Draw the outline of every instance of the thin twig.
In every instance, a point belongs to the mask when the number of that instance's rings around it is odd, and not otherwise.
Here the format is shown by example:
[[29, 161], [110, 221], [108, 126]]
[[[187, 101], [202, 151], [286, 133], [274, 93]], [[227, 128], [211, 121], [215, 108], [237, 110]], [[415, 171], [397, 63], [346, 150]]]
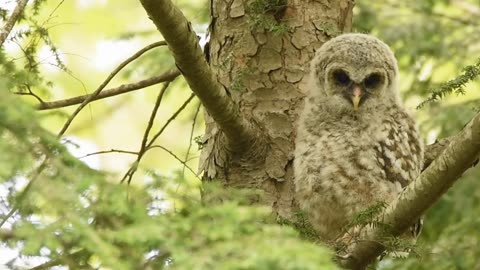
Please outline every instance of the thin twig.
[[169, 86], [169, 82], [168, 82], [163, 85], [163, 86], [157, 97], [156, 102], [153, 109], [148, 122], [147, 127], [144, 134], [139, 152], [138, 153], [137, 159], [133, 166], [129, 169], [122, 180], [122, 183], [128, 176], [127, 184], [131, 182], [132, 178], [136, 171], [138, 167], [137, 165], [138, 165], [146, 151], [147, 142], [150, 131], [153, 126], [155, 118], [159, 108], [164, 95]]
[[148, 149], [159, 148], [167, 152], [168, 153], [177, 160], [183, 165], [198, 178], [197, 172], [196, 174], [194, 171], [186, 164], [186, 162], [182, 160], [171, 151], [164, 147], [160, 145], [155, 145], [148, 147]]
[[179, 108], [167, 121], [161, 129], [156, 133], [152, 139], [147, 145], [147, 147], [150, 147], [155, 141], [163, 132], [170, 123], [172, 121], [180, 114], [191, 101], [195, 96], [196, 95], [192, 93], [190, 96]]
[[130, 154], [134, 155], [138, 155], [138, 152], [124, 150], [116, 149], [112, 149], [110, 150], [106, 150], [90, 153], [86, 155], [80, 157], [77, 159], [82, 159], [87, 157], [101, 154], [114, 153]]
[[164, 95], [169, 85], [169, 81], [163, 85], [163, 86], [157, 97], [156, 102], [153, 109], [151, 114], [142, 140], [141, 147], [139, 153], [144, 153], [147, 143], [148, 137], [152, 127], [153, 127], [154, 121], [159, 108]]
[[[192, 145], [193, 137], [195, 126], [197, 119], [201, 106], [201, 102], [200, 102], [197, 107], [195, 112], [191, 129], [190, 134], [189, 141], [189, 145], [186, 152], [185, 159], [184, 158], [185, 165], [189, 160], [190, 162], [189, 156]], [[186, 166], [183, 166], [182, 171], [182, 177], [186, 178], [185, 177], [185, 172]], [[182, 183], [180, 181], [177, 185], [176, 190], [177, 193]]]
[[17, 5], [13, 11], [11, 15], [5, 23], [4, 27], [1, 29], [0, 34], [0, 47], [2, 47], [5, 41], [12, 30], [17, 21], [19, 20], [22, 15], [25, 8], [28, 2], [28, 0], [19, 0]]
[[138, 167], [138, 161], [135, 161], [132, 165], [124, 175], [120, 181], [120, 183], [124, 183], [127, 179], [127, 183], [130, 184], [132, 180], [133, 176], [136, 171]]
[[[155, 141], [163, 132], [168, 126], [185, 108], [191, 101], [195, 96], [196, 95], [192, 93], [190, 96], [177, 110], [166, 122], [154, 136], [146, 145], [145, 150], [139, 153], [139, 157], [137, 159], [125, 174], [122, 178], [120, 182], [122, 183], [126, 181], [126, 179], [128, 184], [132, 181], [133, 176], [137, 169], [141, 159], [145, 153], [149, 150]], [[181, 160], [182, 164], [186, 162], [182, 161]]]
[[41, 103], [45, 102], [39, 97], [39, 96], [34, 93], [33, 92], [28, 84], [23, 85], [25, 86], [25, 88], [29, 91], [27, 92], [16, 92], [13, 94], [20, 95], [25, 95], [32, 96], [38, 101]]
[[[200, 111], [201, 105], [201, 103], [199, 103], [197, 107], [195, 112], [191, 129], [190, 134], [189, 141], [189, 145], [186, 152], [185, 159], [184, 159], [186, 163], [189, 159], [189, 156], [192, 145], [193, 137], [194, 132], [197, 119], [198, 116]], [[182, 175], [184, 175], [185, 171], [185, 166], [182, 171]]]
[[[160, 75], [156, 76], [143, 80], [134, 83], [124, 84], [117, 87], [104, 90], [92, 99], [91, 101], [94, 101], [110, 97], [127, 93], [133, 91], [145, 88], [159, 83], [172, 81], [181, 74], [176, 68], [168, 71]], [[44, 102], [40, 104], [35, 108], [38, 110], [46, 110], [57, 109], [74, 105], [79, 104], [83, 102], [93, 94], [87, 94], [89, 95], [84, 95], [66, 99], [48, 102]]]
[[60, 137], [64, 134], [74, 119], [83, 108], [98, 95], [113, 78], [116, 75], [127, 65], [138, 58], [143, 54], [152, 49], [161, 46], [165, 46], [167, 42], [161, 41], [150, 44], [143, 48], [133, 55], [124, 61], [116, 68], [114, 70], [95, 91], [80, 104], [80, 105], [73, 113], [66, 122], [57, 136]]

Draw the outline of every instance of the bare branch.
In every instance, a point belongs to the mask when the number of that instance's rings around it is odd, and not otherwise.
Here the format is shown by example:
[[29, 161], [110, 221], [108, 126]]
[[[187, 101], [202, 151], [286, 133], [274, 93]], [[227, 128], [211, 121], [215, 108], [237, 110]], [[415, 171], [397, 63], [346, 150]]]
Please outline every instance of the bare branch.
[[164, 95], [169, 85], [168, 81], [167, 83], [165, 83], [158, 95], [157, 99], [151, 114], [142, 140], [141, 147], [139, 153], [143, 154], [147, 146], [148, 137], [153, 126], [155, 118], [159, 108]]
[[[177, 69], [172, 69], [160, 75], [153, 77], [140, 81], [133, 83], [120, 85], [119, 87], [104, 90], [98, 95], [91, 99], [91, 101], [94, 101], [110, 97], [127, 93], [132, 91], [141, 89], [157, 84], [164, 82], [169, 82], [173, 80], [181, 74]], [[80, 104], [93, 94], [88, 95], [84, 95], [62, 100], [47, 102], [40, 103], [37, 107], [38, 110], [46, 110], [57, 109], [73, 105]]]
[[18, 95], [22, 95], [31, 96], [35, 98], [35, 99], [41, 103], [45, 102], [37, 95], [32, 91], [30, 86], [27, 84], [24, 85], [24, 87], [29, 91], [27, 92], [14, 92], [14, 94]]
[[0, 47], [2, 47], [5, 41], [12, 30], [17, 21], [19, 20], [22, 15], [25, 8], [28, 2], [28, 0], [19, 0], [16, 6], [11, 15], [5, 23], [4, 27], [1, 29], [0, 34]]
[[480, 114], [478, 114], [472, 120], [459, 134], [455, 135], [447, 147], [442, 152], [420, 176], [413, 182], [389, 205], [385, 211], [382, 222], [390, 225], [387, 231], [383, 228], [378, 227], [370, 230], [367, 235], [366, 240], [358, 242], [350, 247], [345, 261], [341, 261], [342, 265], [349, 269], [363, 269], [377, 257], [385, 248], [380, 242], [387, 236], [399, 236], [409, 227], [449, 189], [459, 178], [463, 173], [473, 165], [480, 155]]
[[196, 95], [192, 94], [190, 96], [177, 110], [166, 122], [162, 127], [153, 137], [147, 145], [147, 148], [151, 146], [155, 141], [163, 132], [165, 129], [170, 123], [172, 121], [178, 116], [193, 99], [195, 96]]
[[163, 85], [163, 86], [158, 95], [153, 109], [148, 122], [147, 127], [144, 133], [142, 140], [140, 149], [137, 154], [137, 159], [133, 166], [130, 168], [122, 179], [122, 182], [128, 178], [127, 182], [130, 183], [133, 176], [136, 171], [138, 166], [137, 166], [140, 162], [143, 156], [148, 149], [146, 148], [147, 146], [148, 137], [153, 126], [156, 115], [161, 104], [161, 102], [166, 91], [168, 88], [169, 84], [168, 82]]
[[[197, 106], [193, 119], [192, 123], [191, 132], [190, 130], [189, 144], [186, 153], [184, 161], [185, 160], [186, 163], [189, 159], [190, 152], [193, 142], [193, 135], [195, 130], [195, 126], [197, 121], [197, 118], [199, 114], [201, 106], [201, 104], [200, 102]], [[184, 175], [185, 171], [185, 165], [182, 171], [182, 175]]]
[[169, 0], [140, 0], [147, 13], [167, 42], [169, 47], [173, 54], [177, 66], [184, 76], [193, 92], [198, 96], [203, 105], [227, 137], [230, 149], [238, 152], [245, 151], [257, 138], [252, 126], [243, 116], [228, 95], [226, 91], [223, 87], [215, 78], [206, 60], [198, 43], [198, 39], [190, 24], [179, 9]]
[[[160, 104], [159, 100], [163, 95], [163, 89], [157, 99], [157, 101], [151, 115], [144, 137], [142, 141], [141, 149], [139, 152], [137, 159], [131, 168], [127, 172], [122, 179], [121, 182], [127, 181], [127, 183], [130, 183], [133, 176], [137, 169], [138, 165], [145, 153], [151, 149], [153, 144], [156, 140], [163, 132], [166, 128], [185, 108], [193, 99], [196, 96], [192, 93], [190, 96], [177, 110], [166, 122], [147, 144], [146, 139], [148, 136], [151, 129], [151, 125], [153, 125], [153, 120], [156, 114], [157, 109]], [[165, 86], [168, 87], [168, 85]], [[181, 163], [184, 164], [184, 162]]]
[[72, 114], [68, 119], [57, 136], [60, 137], [64, 134], [70, 125], [73, 120], [84, 107], [97, 96], [100, 94], [100, 93], [113, 78], [126, 66], [130, 63], [138, 58], [143, 54], [152, 49], [160, 46], [164, 46], [167, 44], [163, 41], [159, 41], [151, 44], [143, 48], [117, 66], [97, 89], [83, 101], [80, 105]]
[[99, 151], [87, 154], [78, 158], [78, 159], [82, 159], [88, 157], [101, 154], [114, 153], [129, 154], [134, 155], [138, 155], [138, 152], [124, 150], [118, 149], [109, 149], [111, 150], [107, 150]]
[[154, 145], [152, 146], [151, 146], [147, 149], [159, 148], [167, 152], [168, 153], [178, 161], [194, 175], [198, 178], [199, 178], [197, 173], [194, 172], [192, 168], [191, 168], [186, 164], [187, 160], [184, 161], [182, 160], [171, 151], [164, 147], [160, 145]]

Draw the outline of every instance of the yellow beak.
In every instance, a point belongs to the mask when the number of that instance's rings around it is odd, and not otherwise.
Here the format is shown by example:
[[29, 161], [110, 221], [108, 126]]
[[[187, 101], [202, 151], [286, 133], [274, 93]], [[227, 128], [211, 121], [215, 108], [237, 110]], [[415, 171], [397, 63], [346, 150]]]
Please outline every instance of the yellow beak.
[[353, 96], [352, 99], [354, 110], [356, 111], [358, 108], [360, 100], [360, 96]]
[[355, 111], [358, 110], [359, 105], [362, 95], [362, 91], [360, 87], [356, 85], [355, 85], [352, 92], [352, 100], [353, 106]]

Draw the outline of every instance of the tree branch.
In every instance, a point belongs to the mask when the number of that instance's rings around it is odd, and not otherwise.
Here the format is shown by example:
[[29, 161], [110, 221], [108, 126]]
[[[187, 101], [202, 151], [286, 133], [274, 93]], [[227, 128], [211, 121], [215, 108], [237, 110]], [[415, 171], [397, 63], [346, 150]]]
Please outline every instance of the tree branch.
[[17, 5], [9, 18], [5, 23], [4, 27], [1, 29], [0, 34], [0, 47], [2, 47], [5, 41], [12, 30], [16, 22], [18, 21], [22, 14], [28, 2], [28, 0], [19, 0]]
[[[168, 82], [163, 85], [163, 86], [158, 95], [153, 109], [143, 136], [140, 149], [137, 154], [137, 159], [133, 166], [130, 168], [125, 176], [129, 176], [127, 182], [130, 183], [133, 177], [134, 173], [135, 173], [142, 158], [146, 152], [146, 148], [149, 135], [155, 121], [155, 118], [162, 101], [165, 93], [169, 86]], [[123, 181], [126, 179], [125, 177], [121, 180]]]
[[250, 124], [240, 113], [237, 107], [229, 97], [221, 84], [217, 82], [206, 60], [198, 43], [198, 39], [190, 24], [179, 9], [169, 0], [140, 0], [144, 8], [166, 41], [175, 59], [177, 66], [184, 76], [191, 89], [199, 98], [203, 105], [227, 137], [229, 149], [240, 152], [248, 149], [251, 144], [256, 140], [256, 134], [253, 128]]
[[[159, 83], [172, 81], [181, 74], [178, 69], [172, 69], [160, 75], [153, 77], [140, 81], [133, 83], [120, 85], [119, 87], [104, 90], [97, 95], [90, 100], [94, 101], [130, 92], [136, 90], [142, 89]], [[46, 110], [57, 109], [73, 105], [80, 104], [93, 94], [88, 94], [67, 99], [55, 101], [48, 102], [44, 102], [40, 103], [37, 107], [38, 110]]]
[[[155, 118], [158, 108], [160, 105], [161, 99], [163, 95], [164, 89], [162, 89], [150, 117], [150, 119], [143, 137], [142, 142], [141, 149], [139, 150], [137, 159], [127, 172], [123, 177], [121, 181], [122, 183], [126, 180], [129, 185], [136, 171], [137, 171], [138, 165], [145, 154], [145, 153], [151, 149], [153, 144], [174, 119], [178, 116], [193, 99], [195, 96], [194, 92], [190, 96], [165, 123], [149, 142], [147, 142], [149, 134]], [[166, 83], [164, 90], [169, 85]], [[177, 158], [174, 154], [173, 157]], [[187, 160], [184, 161], [187, 162]]]
[[444, 138], [438, 140], [434, 143], [425, 147], [424, 160], [424, 168], [422, 169], [426, 169], [446, 148], [457, 136], [458, 135], [456, 135]]
[[380, 243], [388, 236], [399, 236], [409, 227], [417, 221], [423, 213], [435, 203], [459, 178], [463, 173], [473, 165], [480, 155], [480, 114], [477, 114], [463, 130], [452, 138], [450, 143], [440, 155], [423, 171], [421, 175], [404, 190], [387, 208], [381, 220], [382, 223], [390, 225], [387, 230], [382, 226], [371, 229], [367, 232], [366, 240], [356, 243], [350, 247], [347, 255], [344, 260], [340, 262], [343, 266], [349, 269], [363, 269], [384, 251], [385, 246]]
[[125, 60], [116, 67], [102, 83], [97, 89], [82, 102], [67, 120], [58, 134], [57, 137], [61, 137], [66, 131], [74, 119], [85, 106], [96, 97], [100, 94], [100, 93], [113, 78], [126, 66], [138, 58], [143, 54], [152, 49], [160, 46], [164, 46], [167, 44], [163, 41], [159, 41], [148, 45], [137, 52]]
[[174, 158], [178, 161], [186, 168], [195, 176], [200, 180], [201, 180], [196, 172], [190, 167], [185, 163], [188, 161], [187, 159], [184, 161], [181, 159], [170, 150], [160, 145], [154, 145], [147, 148], [150, 149], [159, 148], [165, 151], [171, 155]]
[[78, 159], [82, 159], [88, 157], [101, 154], [116, 153], [127, 154], [134, 155], [138, 155], [138, 152], [131, 151], [118, 149], [112, 149], [110, 150], [99, 151], [91, 153], [90, 153], [80, 157], [78, 157]]

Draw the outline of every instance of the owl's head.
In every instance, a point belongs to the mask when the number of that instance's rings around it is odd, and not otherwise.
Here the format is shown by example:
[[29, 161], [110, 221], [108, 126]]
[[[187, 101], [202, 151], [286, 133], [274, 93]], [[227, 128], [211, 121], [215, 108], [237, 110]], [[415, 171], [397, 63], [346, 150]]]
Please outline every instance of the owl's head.
[[324, 43], [317, 52], [311, 66], [313, 83], [311, 96], [315, 96], [324, 101], [326, 106], [330, 107], [333, 111], [341, 113], [350, 112], [357, 114], [374, 111], [381, 107], [400, 103], [397, 87], [397, 77], [398, 71], [396, 59], [388, 46], [383, 42], [372, 36], [364, 34], [343, 34]]

